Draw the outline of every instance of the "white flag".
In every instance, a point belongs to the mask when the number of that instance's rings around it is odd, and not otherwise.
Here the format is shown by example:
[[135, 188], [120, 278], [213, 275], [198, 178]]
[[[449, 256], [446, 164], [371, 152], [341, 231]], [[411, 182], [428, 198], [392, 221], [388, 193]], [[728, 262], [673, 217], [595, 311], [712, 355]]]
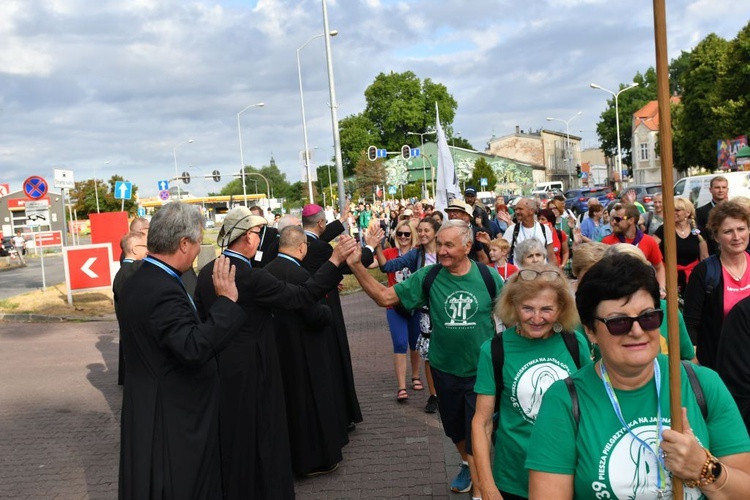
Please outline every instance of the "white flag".
[[440, 123], [438, 105], [436, 101], [436, 120], [438, 165], [437, 166], [437, 184], [435, 196], [435, 209], [443, 212], [453, 198], [458, 197], [459, 190], [458, 183], [452, 156], [444, 132]]

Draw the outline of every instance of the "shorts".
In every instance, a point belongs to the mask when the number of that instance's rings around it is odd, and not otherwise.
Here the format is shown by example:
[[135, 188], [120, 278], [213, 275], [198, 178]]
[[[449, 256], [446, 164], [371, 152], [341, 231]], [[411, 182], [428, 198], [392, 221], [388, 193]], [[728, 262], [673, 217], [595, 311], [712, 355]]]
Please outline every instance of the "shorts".
[[438, 406], [441, 420], [445, 433], [455, 444], [465, 440], [465, 451], [471, 455], [471, 422], [475, 412], [476, 402], [476, 395], [474, 388], [477, 376], [465, 377], [459, 377], [436, 369], [431, 367], [433, 379], [438, 398]]
[[429, 362], [428, 354], [429, 350], [430, 339], [429, 334], [420, 333], [416, 343], [416, 351], [419, 353], [421, 360]]

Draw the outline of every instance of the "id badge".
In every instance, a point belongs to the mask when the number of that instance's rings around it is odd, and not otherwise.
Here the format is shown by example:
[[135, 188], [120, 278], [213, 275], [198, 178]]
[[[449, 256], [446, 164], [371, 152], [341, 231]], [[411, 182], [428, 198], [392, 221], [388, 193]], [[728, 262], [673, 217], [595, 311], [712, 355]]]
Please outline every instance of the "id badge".
[[258, 262], [261, 262], [263, 257], [263, 251], [259, 250], [257, 250], [255, 255], [254, 260]]

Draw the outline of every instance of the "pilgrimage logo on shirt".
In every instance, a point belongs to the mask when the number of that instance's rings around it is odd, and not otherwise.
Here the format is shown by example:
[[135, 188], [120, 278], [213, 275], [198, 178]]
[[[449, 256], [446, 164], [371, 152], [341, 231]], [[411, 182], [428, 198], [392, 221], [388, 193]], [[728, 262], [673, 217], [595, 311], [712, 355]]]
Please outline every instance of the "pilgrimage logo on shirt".
[[476, 326], [476, 321], [470, 321], [477, 313], [479, 303], [475, 295], [465, 290], [461, 290], [452, 293], [447, 297], [444, 304], [445, 310], [449, 320], [445, 325], [447, 327], [463, 327]]
[[[654, 454], [632, 436], [633, 434], [650, 446], [653, 450], [657, 450], [657, 419], [653, 417], [642, 417], [627, 423], [634, 434], [628, 433], [627, 429], [621, 427], [608, 441], [601, 453], [596, 481], [591, 484], [593, 495], [597, 498], [629, 499], [646, 498], [657, 498], [658, 475], [660, 471]], [[665, 482], [662, 486], [665, 500], [673, 498], [671, 475], [663, 470]], [[684, 498], [688, 500], [696, 500], [703, 498], [700, 489], [684, 487]], [[665, 423], [663, 429], [668, 429], [668, 419], [662, 419]]]
[[511, 402], [514, 408], [519, 409], [524, 419], [532, 423], [534, 422], [542, 402], [542, 398], [547, 389], [556, 381], [569, 377], [569, 372], [566, 366], [556, 359], [552, 358], [537, 358], [526, 363], [516, 374], [511, 389]]

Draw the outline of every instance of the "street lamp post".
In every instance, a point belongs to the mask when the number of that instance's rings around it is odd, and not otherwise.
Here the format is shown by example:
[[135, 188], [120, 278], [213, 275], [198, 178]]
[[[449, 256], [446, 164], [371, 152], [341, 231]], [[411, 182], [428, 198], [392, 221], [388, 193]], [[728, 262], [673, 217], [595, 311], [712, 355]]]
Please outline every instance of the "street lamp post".
[[331, 37], [328, 23], [327, 8], [326, 0], [322, 0], [322, 7], [324, 26], [324, 35], [329, 86], [330, 104], [332, 124], [338, 186], [339, 206], [339, 213], [343, 213], [346, 201], [345, 192], [342, 154], [341, 150], [339, 125], [337, 115], [337, 107], [333, 69], [330, 39]]
[[[301, 108], [304, 143], [304, 149], [303, 153], [304, 157], [304, 165], [307, 177], [309, 202], [314, 204], [312, 182], [309, 162], [310, 160], [306, 123], [303, 90], [300, 57], [301, 50], [311, 42], [316, 39], [325, 36], [325, 33], [323, 33], [312, 37], [296, 50], [297, 60], [299, 85]], [[339, 32], [337, 30], [333, 30], [328, 34], [331, 36], [336, 36]]]
[[[98, 183], [96, 173], [96, 165], [94, 168], [94, 182], [95, 196], [97, 213], [100, 213], [99, 201], [98, 192]], [[106, 160], [105, 165], [107, 165], [111, 162], [107, 161]]]
[[241, 165], [241, 173], [243, 192], [243, 201], [245, 206], [247, 207], [247, 198], [245, 176], [245, 167], [243, 153], [242, 138], [240, 116], [243, 112], [251, 108], [256, 107], [264, 107], [264, 102], [253, 104], [247, 106], [237, 113], [237, 119], [239, 142]]
[[580, 111], [574, 115], [574, 116], [567, 120], [557, 118], [549, 117], [546, 118], [547, 121], [559, 121], [565, 123], [566, 127], [566, 132], [565, 161], [567, 161], [568, 184], [569, 188], [572, 187], [572, 181], [571, 162], [569, 132], [569, 123], [582, 114], [582, 112]]
[[188, 140], [180, 143], [176, 145], [173, 149], [174, 162], [175, 172], [175, 179], [177, 186], [178, 202], [181, 198], [181, 194], [179, 182], [179, 176], [177, 162], [176, 152], [179, 147], [185, 144], [193, 143], [193, 139], [188, 139]]
[[[420, 152], [420, 156], [424, 156], [424, 135], [436, 134], [436, 131], [427, 131], [422, 133], [411, 132], [407, 132], [407, 135], [416, 135], [420, 136], [421, 147]], [[429, 198], [429, 191], [427, 187], [427, 182], [425, 165], [423, 159], [421, 159], [423, 171], [423, 187], [425, 198]]]
[[618, 96], [622, 93], [638, 86], [637, 82], [621, 89], [616, 93], [600, 86], [600, 85], [593, 83], [589, 84], [591, 88], [601, 90], [611, 94], [614, 98], [615, 102], [616, 120], [617, 148], [618, 152], [617, 159], [617, 167], [621, 177], [622, 175], [622, 161], [621, 144], [619, 120], [619, 115]]

